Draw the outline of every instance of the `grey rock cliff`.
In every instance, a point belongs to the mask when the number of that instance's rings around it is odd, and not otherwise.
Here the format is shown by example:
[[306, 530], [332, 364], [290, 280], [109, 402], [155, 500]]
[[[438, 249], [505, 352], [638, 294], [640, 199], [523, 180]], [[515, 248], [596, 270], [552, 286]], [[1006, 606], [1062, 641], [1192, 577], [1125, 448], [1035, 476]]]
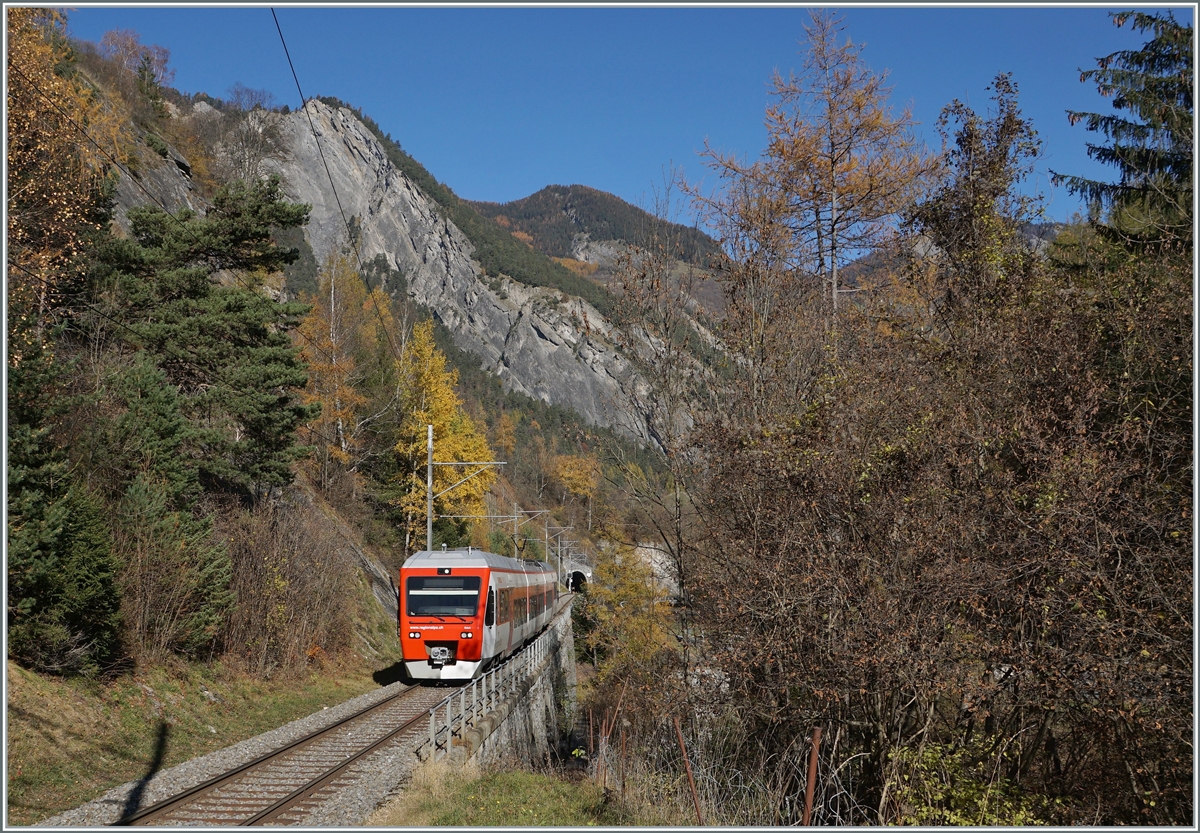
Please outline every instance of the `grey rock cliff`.
[[132, 167], [136, 172], [135, 176], [122, 174], [117, 181], [114, 197], [114, 219], [118, 227], [127, 231], [129, 227], [127, 215], [129, 209], [143, 205], [157, 205], [173, 213], [184, 207], [201, 211], [206, 206], [196, 193], [191, 180], [191, 168], [184, 156], [172, 147], [168, 147], [166, 155], [162, 156], [145, 148], [138, 148], [136, 165]]
[[318, 260], [347, 241], [346, 223], [352, 220], [361, 226], [361, 255], [365, 263], [381, 254], [404, 275], [411, 297], [431, 309], [452, 334], [457, 346], [479, 357], [481, 367], [497, 375], [509, 389], [574, 410], [591, 423], [615, 428], [626, 435], [646, 439], [643, 421], [628, 412], [629, 393], [641, 384], [617, 345], [617, 331], [594, 307], [579, 298], [566, 298], [556, 290], [527, 286], [506, 278], [490, 287], [472, 257], [473, 247], [460, 230], [440, 214], [435, 203], [393, 165], [375, 136], [349, 111], [310, 100], [305, 109], [284, 117], [282, 127], [291, 159], [276, 166], [292, 199], [313, 205], [307, 235]]

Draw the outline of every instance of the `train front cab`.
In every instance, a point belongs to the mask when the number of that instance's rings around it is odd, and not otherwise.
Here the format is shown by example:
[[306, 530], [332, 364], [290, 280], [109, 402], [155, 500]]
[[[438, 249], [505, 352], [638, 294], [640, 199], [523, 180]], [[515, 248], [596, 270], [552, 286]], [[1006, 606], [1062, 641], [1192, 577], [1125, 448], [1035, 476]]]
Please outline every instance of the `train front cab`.
[[400, 638], [405, 669], [411, 678], [422, 680], [467, 680], [477, 676], [494, 662], [507, 658], [540, 632], [552, 616], [557, 588], [548, 564], [539, 564], [539, 571], [531, 573], [526, 565], [515, 567], [508, 558], [502, 563], [491, 563], [502, 557], [480, 553], [485, 562], [471, 566], [447, 565], [443, 559], [415, 558], [401, 570]]
[[488, 654], [485, 633], [487, 629], [480, 599], [488, 599], [481, 590], [488, 587], [490, 570], [479, 567], [420, 566], [405, 570], [401, 589], [400, 634], [405, 671], [414, 679], [443, 680], [467, 680], [474, 676]]

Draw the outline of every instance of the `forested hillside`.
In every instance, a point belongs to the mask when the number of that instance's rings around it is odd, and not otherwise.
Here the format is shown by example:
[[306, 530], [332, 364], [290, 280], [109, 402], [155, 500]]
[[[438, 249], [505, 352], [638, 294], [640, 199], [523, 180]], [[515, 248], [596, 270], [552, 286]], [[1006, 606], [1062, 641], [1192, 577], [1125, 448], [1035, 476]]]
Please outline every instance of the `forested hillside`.
[[[556, 506], [566, 527], [599, 500], [600, 481], [571, 479], [576, 469], [598, 470], [597, 439], [624, 448], [611, 434], [590, 429], [575, 415], [503, 389], [403, 292], [404, 278], [378, 259], [361, 264], [350, 249], [315, 256], [303, 237], [310, 206], [290, 202], [266, 165], [284, 153], [268, 94], [238, 87], [228, 101], [171, 90], [166, 50], [140, 44], [135, 32], [113, 32], [100, 44], [70, 42], [58, 13], [26, 9], [9, 13], [9, 336], [8, 654], [30, 668], [62, 674], [106, 674], [183, 659], [216, 659], [249, 673], [278, 675], [354, 649], [356, 628], [372, 618], [368, 559], [392, 569], [424, 541], [425, 425], [434, 424], [439, 460], [491, 460], [520, 446], [526, 451], [500, 482], [492, 469], [438, 500], [437, 515], [487, 515], [489, 506]], [[513, 551], [513, 540], [491, 536], [489, 523], [438, 518], [434, 541]], [[529, 280], [579, 279], [501, 231], [508, 247], [536, 254]], [[392, 153], [437, 194], [432, 178], [392, 144]], [[435, 477], [438, 492], [452, 484], [444, 466]], [[449, 212], [458, 199], [444, 191]]]
[[[313, 645], [335, 653], [351, 643], [350, 624], [358, 614], [354, 580], [329, 582], [313, 567], [328, 558], [346, 560], [345, 547], [328, 547], [316, 519], [288, 504], [263, 500], [294, 480], [293, 464], [307, 452], [296, 432], [320, 410], [302, 401], [308, 373], [291, 335], [309, 307], [275, 300], [265, 289], [294, 253], [272, 244], [268, 230], [303, 224], [308, 208], [285, 203], [274, 180], [234, 181], [214, 187], [209, 212], [166, 211], [153, 205], [129, 211], [129, 234], [118, 234], [108, 220], [118, 164], [137, 169], [156, 148], [134, 145], [134, 136], [172, 136], [154, 63], [148, 53], [125, 91], [104, 89], [85, 72], [61, 34], [61, 17], [30, 8], [8, 11], [9, 40], [8, 371], [8, 653], [33, 668], [69, 673], [109, 672], [128, 663], [225, 654], [254, 668], [301, 665]], [[289, 553], [256, 534], [267, 527], [308, 540]]]
[[718, 252], [717, 243], [700, 230], [671, 223], [612, 195], [583, 185], [551, 185], [528, 197], [503, 204], [484, 202], [472, 203], [481, 213], [522, 234], [528, 235], [533, 246], [556, 258], [576, 258], [577, 243], [590, 241], [604, 242], [617, 241], [644, 247], [655, 238], [674, 237], [677, 241], [679, 259], [701, 265]]

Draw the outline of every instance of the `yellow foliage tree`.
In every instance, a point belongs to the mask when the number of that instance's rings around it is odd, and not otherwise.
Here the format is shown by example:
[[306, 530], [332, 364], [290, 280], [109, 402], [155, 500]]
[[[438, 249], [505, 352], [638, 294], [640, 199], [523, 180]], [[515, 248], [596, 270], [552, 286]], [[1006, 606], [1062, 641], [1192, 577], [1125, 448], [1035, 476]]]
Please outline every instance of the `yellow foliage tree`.
[[515, 430], [517, 420], [506, 411], [500, 414], [494, 430], [494, 443], [498, 452], [507, 456], [514, 451], [516, 444]]
[[657, 582], [651, 568], [632, 548], [622, 547], [615, 551], [603, 551], [598, 555], [582, 612], [588, 626], [583, 642], [597, 672], [593, 685], [599, 690], [610, 689], [618, 682], [633, 680], [635, 690], [647, 681], [663, 663], [668, 663], [675, 652], [675, 641], [670, 633], [671, 615], [666, 589]]
[[[414, 325], [412, 336], [398, 365], [403, 416], [394, 450], [399, 459], [400, 497], [395, 501], [404, 512], [406, 554], [425, 546], [427, 437], [427, 425], [434, 428], [434, 462], [483, 462], [492, 460], [492, 453], [483, 434], [465, 412], [454, 388], [457, 382], [457, 371], [446, 367], [446, 357], [434, 344], [432, 320]], [[466, 466], [434, 466], [433, 486], [434, 494], [451, 490], [434, 502], [434, 515], [484, 515], [483, 497], [496, 479], [495, 469]], [[455, 487], [456, 481], [478, 471], [476, 475]]]
[[592, 527], [592, 503], [597, 493], [601, 480], [602, 470], [599, 462], [593, 455], [584, 455], [557, 455], [554, 459], [554, 474], [570, 494], [577, 496], [586, 501], [588, 517], [588, 530]]
[[[86, 127], [88, 134], [105, 135], [114, 132], [103, 107], [77, 74], [61, 73], [56, 68], [69, 63], [70, 53], [65, 34], [66, 19], [61, 12], [47, 9], [8, 8], [7, 98], [6, 103], [8, 200], [6, 204], [10, 364], [15, 364], [28, 349], [41, 349], [49, 325], [61, 304], [62, 284], [69, 276], [88, 232], [98, 228], [97, 189], [105, 173], [105, 160], [81, 131]], [[15, 321], [25, 321], [27, 326], [13, 330]]]
[[557, 477], [570, 492], [581, 497], [592, 497], [600, 482], [601, 469], [598, 461], [593, 455], [558, 455], [555, 459], [555, 472]]
[[308, 382], [300, 398], [306, 404], [320, 402], [320, 416], [305, 426], [308, 441], [314, 448], [318, 482], [323, 489], [329, 489], [336, 465], [353, 466], [353, 453], [358, 433], [359, 412], [367, 400], [355, 387], [361, 342], [370, 337], [373, 321], [363, 315], [367, 292], [349, 259], [334, 251], [325, 261], [320, 272], [320, 287], [317, 295], [307, 299], [313, 307], [300, 325], [301, 354], [308, 366]]
[[299, 328], [303, 357], [309, 367], [309, 380], [302, 398], [306, 404], [318, 402], [323, 406], [319, 417], [305, 426], [308, 441], [317, 450], [314, 459], [321, 488], [329, 488], [338, 466], [354, 472], [360, 460], [364, 426], [379, 414], [370, 412], [371, 399], [363, 393], [364, 379], [375, 371], [387, 355], [387, 334], [394, 326], [386, 295], [378, 287], [370, 293], [348, 258], [340, 253], [332, 253], [322, 266], [318, 294], [305, 299], [313, 306]]
[[[810, 26], [806, 26], [808, 47], [801, 75], [773, 76], [771, 94], [777, 99], [766, 111], [768, 146], [763, 158], [747, 166], [734, 155], [706, 149], [709, 165], [733, 184], [719, 201], [703, 200], [722, 222], [722, 234], [745, 238], [748, 248], [766, 247], [766, 261], [782, 274], [775, 281], [821, 280], [832, 313], [837, 313], [840, 295], [856, 290], [839, 285], [839, 265], [863, 256], [889, 236], [897, 214], [909, 204], [935, 163], [923, 153], [913, 133], [914, 121], [909, 108], [893, 114], [888, 102], [889, 88], [883, 85], [887, 74], [875, 74], [860, 58], [860, 47], [841, 39], [842, 22], [827, 11], [812, 11]], [[765, 305], [762, 289], [754, 293], [753, 304]]]

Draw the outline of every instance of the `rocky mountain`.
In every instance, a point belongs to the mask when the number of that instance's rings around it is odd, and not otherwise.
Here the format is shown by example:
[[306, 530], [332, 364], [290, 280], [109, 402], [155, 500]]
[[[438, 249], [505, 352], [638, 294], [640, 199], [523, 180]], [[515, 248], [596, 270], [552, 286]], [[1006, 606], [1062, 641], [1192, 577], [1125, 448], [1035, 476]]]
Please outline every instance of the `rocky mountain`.
[[302, 110], [282, 116], [281, 130], [288, 159], [275, 165], [293, 199], [313, 205], [306, 236], [318, 258], [347, 241], [347, 223], [358, 228], [363, 262], [383, 255], [391, 267], [399, 271], [412, 298], [429, 309], [448, 328], [459, 347], [478, 356], [482, 367], [498, 376], [509, 389], [574, 410], [590, 422], [645, 440], [645, 431], [627, 406], [640, 382], [618, 345], [618, 332], [593, 304], [555, 289], [528, 285], [505, 275], [487, 276], [480, 267], [470, 240], [411, 179], [392, 164], [378, 138], [352, 111], [313, 100]]
[[567, 258], [602, 265], [609, 263], [626, 244], [647, 246], [653, 236], [674, 241], [679, 259], [700, 265], [718, 249], [717, 243], [700, 230], [664, 220], [611, 194], [581, 185], [551, 185], [525, 198], [507, 203], [477, 202], [471, 203], [481, 213], [529, 236], [533, 245], [552, 257]]
[[[606, 316], [608, 297], [598, 284], [547, 260], [547, 265], [575, 280], [578, 294], [529, 278], [530, 270], [513, 268], [525, 281], [496, 268], [495, 235], [508, 239], [511, 233], [526, 256], [546, 259], [546, 255], [490, 205], [460, 202], [411, 159], [403, 171], [380, 139], [378, 128], [350, 108], [314, 98], [303, 110], [272, 114], [281, 152], [264, 161], [264, 169], [280, 174], [290, 198], [313, 206], [304, 235], [319, 263], [330, 251], [345, 247], [350, 233], [357, 236], [364, 265], [380, 257], [404, 279], [388, 290], [404, 291], [445, 325], [458, 347], [477, 357], [480, 367], [498, 377], [507, 389], [574, 411], [587, 421], [643, 442], [650, 438], [635, 404], [645, 385], [625, 352], [631, 343]], [[552, 187], [504, 209], [541, 228], [567, 227], [545, 212], [563, 212], [573, 226], [570, 260], [611, 263], [627, 238], [657, 220], [615, 197], [583, 186]], [[147, 139], [156, 152], [143, 152], [135, 178], [123, 176], [118, 186], [116, 213], [119, 226], [130, 207], [153, 201], [173, 211], [184, 206], [202, 211], [205, 206], [192, 182], [189, 162], [176, 148]], [[492, 248], [489, 268], [470, 237], [451, 218], [465, 213], [446, 210], [447, 198], [465, 208], [477, 241], [481, 224], [491, 225], [483, 245]], [[692, 228], [671, 226], [694, 259], [702, 259], [715, 243]], [[181, 117], [199, 119], [215, 117], [202, 103]], [[532, 223], [539, 214], [549, 219]]]

